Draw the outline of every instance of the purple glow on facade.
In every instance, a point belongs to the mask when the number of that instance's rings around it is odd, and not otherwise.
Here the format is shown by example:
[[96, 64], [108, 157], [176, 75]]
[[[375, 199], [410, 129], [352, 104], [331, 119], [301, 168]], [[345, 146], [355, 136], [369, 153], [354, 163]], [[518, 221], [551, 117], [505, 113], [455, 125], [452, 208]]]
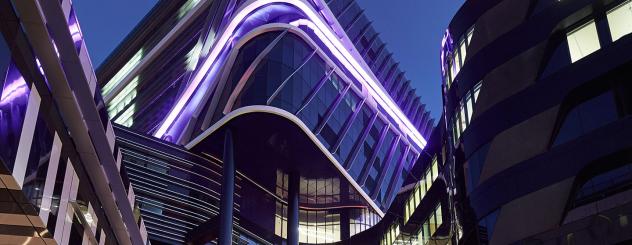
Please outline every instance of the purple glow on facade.
[[27, 83], [17, 69], [12, 65], [7, 74], [5, 78], [5, 84], [0, 99], [0, 106], [12, 103], [15, 99], [23, 97], [28, 95], [29, 91]]
[[39, 70], [42, 76], [43, 75], [44, 77], [44, 71], [42, 66], [41, 63], [38, 58], [35, 58], [36, 64], [37, 65]]
[[68, 20], [68, 25], [71, 36], [75, 46], [76, 47], [78, 52], [79, 52], [82, 42], [83, 39], [79, 23], [77, 19], [75, 14], [74, 9], [71, 9], [70, 14], [70, 16]]
[[17, 151], [17, 147], [3, 147], [6, 146], [16, 146], [19, 142], [20, 137], [24, 121], [30, 90], [22, 75], [14, 64], [10, 63], [9, 67], [4, 80], [0, 80], [0, 86], [4, 83], [0, 99], [0, 156], [5, 162], [7, 168], [12, 171]]
[[242, 27], [245, 20], [263, 6], [270, 4], [287, 4], [291, 5], [297, 9], [296, 16], [304, 16], [307, 18], [293, 21], [294, 25], [305, 25], [312, 29], [319, 38], [336, 57], [350, 73], [368, 89], [369, 93], [376, 102], [384, 107], [387, 114], [395, 121], [402, 132], [406, 134], [419, 149], [423, 149], [427, 142], [406, 116], [379, 84], [349, 52], [349, 48], [342, 43], [337, 36], [313, 8], [302, 1], [296, 0], [259, 0], [250, 3], [237, 11], [234, 17], [217, 40], [215, 47], [211, 52], [193, 78], [189, 85], [185, 90], [154, 135], [159, 138], [163, 138], [173, 125], [177, 118], [181, 116], [183, 110], [213, 65], [225, 61], [218, 58], [228, 48], [232, 48], [233, 41], [240, 32], [238, 28]]
[[446, 29], [446, 31], [444, 34], [441, 44], [440, 56], [441, 60], [441, 65], [442, 77], [445, 78], [447, 74], [449, 67], [448, 63], [449, 57], [453, 50], [453, 40], [450, 33], [449, 29]]

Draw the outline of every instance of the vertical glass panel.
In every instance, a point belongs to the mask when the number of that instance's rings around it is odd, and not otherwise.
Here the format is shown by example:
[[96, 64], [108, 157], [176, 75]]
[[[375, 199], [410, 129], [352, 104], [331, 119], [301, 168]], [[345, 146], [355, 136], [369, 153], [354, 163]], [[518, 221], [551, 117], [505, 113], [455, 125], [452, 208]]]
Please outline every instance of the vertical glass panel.
[[473, 92], [474, 100], [473, 98], [474, 102], [474, 103], [478, 102], [478, 97], [480, 92], [481, 86], [482, 81], [479, 81], [474, 87]]
[[471, 27], [467, 34], [467, 42], [468, 48], [471, 44], [471, 40], [473, 36], [474, 31], [474, 27]]
[[379, 139], [382, 130], [386, 124], [378, 117], [375, 121], [368, 134], [365, 140], [360, 147], [351, 167], [350, 173], [354, 178], [358, 178], [362, 170], [373, 153], [375, 145]]
[[471, 123], [471, 119], [474, 112], [473, 111], [473, 105], [474, 101], [472, 98], [472, 93], [468, 93], [466, 98], [466, 102], [467, 116], [468, 123]]
[[428, 192], [431, 187], [432, 183], [431, 171], [429, 170], [428, 170], [425, 175], [424, 179], [426, 183], [425, 188], [426, 188], [425, 191]]
[[108, 82], [101, 91], [104, 96], [107, 96], [111, 91], [116, 86], [139, 64], [142, 59], [144, 55], [144, 50], [141, 48], [135, 55], [131, 57], [128, 61]]
[[359, 96], [352, 91], [348, 91], [342, 100], [335, 109], [331, 115], [318, 136], [326, 147], [332, 147], [336, 142], [343, 127], [345, 123], [350, 117], [357, 108], [359, 100]]
[[408, 219], [410, 216], [409, 210], [410, 206], [410, 199], [409, 199], [406, 204], [405, 206], [404, 213], [404, 223], [407, 223]]
[[307, 225], [308, 217], [307, 211], [303, 210], [299, 210], [299, 242], [306, 243], [308, 242], [308, 235], [311, 231]]
[[421, 200], [425, 194], [425, 182], [421, 181], [417, 186], [415, 196], [414, 198], [415, 208], [421, 203]]
[[461, 132], [463, 132], [466, 130], [467, 126], [467, 120], [465, 112], [465, 108], [462, 102], [460, 105], [460, 107], [459, 116]]
[[386, 163], [388, 153], [395, 142], [396, 138], [392, 130], [389, 129], [386, 134], [384, 138], [384, 142], [381, 146], [375, 158], [364, 186], [365, 190], [369, 193], [374, 189], [377, 183], [377, 179], [382, 171]]
[[622, 37], [628, 34], [632, 33], [632, 1], [627, 1], [620, 5], [609, 11], [608, 11], [607, 15], [608, 23], [611, 35], [613, 41], [616, 41]]
[[293, 34], [286, 34], [266, 56], [257, 67], [244, 86], [243, 90], [236, 100], [234, 108], [238, 108], [247, 105], [257, 105], [266, 104], [268, 99], [290, 75], [296, 71], [310, 57], [314, 50], [299, 37]]
[[53, 143], [53, 138], [54, 134], [49, 129], [49, 128], [41, 114], [37, 118], [36, 126], [30, 151], [28, 161], [23, 187], [23, 191], [27, 197], [33, 203], [36, 208], [39, 208], [42, 198], [45, 180], [46, 180], [47, 170]]
[[343, 139], [339, 147], [335, 153], [334, 156], [338, 159], [340, 163], [345, 163], [351, 152], [354, 146], [359, 143], [359, 139], [361, 135], [368, 125], [374, 113], [366, 103], [361, 109], [362, 111], [357, 115]]
[[449, 72], [449, 79], [450, 77], [449, 81], [451, 81], [448, 83], [448, 87], [450, 87], [451, 83], [453, 82], [456, 75], [455, 76], [456, 72], [453, 70], [455, 70], [454, 65], [454, 61], [451, 61], [449, 67], [448, 74]]
[[276, 202], [275, 224], [275, 235], [282, 237], [283, 237], [282, 224], [283, 223], [282, 216], [282, 205], [280, 202]]
[[436, 157], [435, 158], [432, 163], [432, 170], [433, 180], [437, 180], [436, 179], [438, 176], [438, 163]]
[[285, 110], [292, 113], [296, 113], [308, 95], [315, 89], [317, 85], [326, 75], [326, 63], [316, 54], [309, 59], [301, 68], [288, 79], [284, 86], [271, 103], [271, 105]]
[[596, 26], [594, 20], [591, 21], [579, 27], [572, 31], [567, 34], [567, 39], [572, 62], [575, 62], [588, 55], [600, 49], [599, 39]]
[[436, 228], [436, 223], [434, 211], [429, 218], [428, 220], [429, 224], [429, 234], [431, 235], [435, 233], [437, 226]]
[[382, 182], [379, 192], [380, 192], [377, 198], [378, 203], [382, 203], [384, 198], [387, 198], [386, 193], [388, 191], [389, 187], [392, 183], [392, 181], [398, 181], [392, 178], [399, 166], [400, 161], [402, 160], [402, 156], [407, 146], [403, 141], [400, 141], [392, 156], [391, 157], [389, 162], [385, 168], [387, 172]]
[[426, 221], [423, 225], [422, 228], [424, 236], [423, 238], [423, 242], [424, 244], [428, 242], [430, 237], [430, 231], [429, 222]]
[[0, 156], [7, 166], [8, 170], [12, 171], [16, 156], [25, 115], [27, 107], [30, 90], [21, 73], [13, 63], [10, 63], [3, 81], [0, 101]]
[[455, 48], [453, 60], [454, 66], [454, 71], [455, 77], [460, 71], [460, 67], [461, 69], [460, 62], [460, 57], [459, 50]]
[[333, 103], [343, 88], [344, 84], [336, 74], [332, 74], [330, 78], [319, 90], [316, 95], [302, 111], [298, 115], [302, 120], [311, 130], [315, 130], [318, 124], [322, 122], [327, 111], [333, 104]]
[[436, 215], [437, 223], [437, 227], [441, 226], [441, 225], [443, 222], [442, 211], [440, 203], [437, 208], [435, 213]]
[[467, 47], [464, 39], [462, 39], [460, 43], [460, 56], [461, 64], [464, 64], [466, 59], [467, 51], [466, 52]]
[[453, 142], [455, 146], [458, 142], [459, 136], [460, 138], [460, 133], [458, 128], [458, 124], [456, 119], [457, 119], [456, 115], [455, 115], [452, 120], [451, 127], [452, 127], [453, 135]]

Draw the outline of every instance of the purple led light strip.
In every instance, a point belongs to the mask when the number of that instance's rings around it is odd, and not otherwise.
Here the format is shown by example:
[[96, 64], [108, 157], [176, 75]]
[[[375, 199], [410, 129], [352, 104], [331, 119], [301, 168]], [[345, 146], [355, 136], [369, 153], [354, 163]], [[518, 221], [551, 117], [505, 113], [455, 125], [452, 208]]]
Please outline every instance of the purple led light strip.
[[358, 81], [366, 85], [369, 92], [376, 101], [378, 103], [384, 106], [386, 112], [398, 123], [401, 130], [408, 135], [416, 145], [422, 149], [426, 146], [426, 141], [401, 110], [390, 97], [384, 92], [379, 84], [361, 65], [344, 46], [329, 27], [329, 26], [322, 21], [317, 12], [304, 2], [299, 0], [257, 0], [246, 5], [239, 10], [233, 19], [222, 33], [211, 52], [198, 71], [191, 82], [154, 135], [159, 138], [162, 138], [180, 114], [185, 106], [208, 71], [217, 59], [222, 50], [229, 45], [235, 31], [246, 17], [260, 7], [273, 3], [286, 3], [294, 6], [303, 12], [308, 18], [292, 22], [293, 25], [304, 25], [312, 29], [321, 40]]
[[24, 78], [20, 75], [19, 77], [6, 85], [2, 91], [2, 94], [0, 98], [0, 105], [4, 105], [9, 103], [16, 98], [26, 95], [29, 91], [28, 87]]

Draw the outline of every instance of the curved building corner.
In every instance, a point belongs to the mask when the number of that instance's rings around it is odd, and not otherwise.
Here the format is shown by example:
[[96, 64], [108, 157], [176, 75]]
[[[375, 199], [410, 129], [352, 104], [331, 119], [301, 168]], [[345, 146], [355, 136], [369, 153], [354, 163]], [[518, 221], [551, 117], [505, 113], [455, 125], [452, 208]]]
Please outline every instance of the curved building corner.
[[454, 17], [445, 36], [441, 54], [444, 82], [443, 91], [448, 134], [451, 139], [449, 145], [459, 191], [457, 208], [464, 233], [457, 240], [465, 244], [509, 244], [562, 242], [566, 244], [610, 244], [631, 242], [632, 232], [628, 222], [632, 205], [631, 188], [632, 168], [631, 113], [632, 91], [630, 86], [632, 41], [632, 14], [630, 1], [604, 1], [600, 0], [566, 1], [541, 0], [537, 1], [490, 0], [486, 1], [467, 1]]

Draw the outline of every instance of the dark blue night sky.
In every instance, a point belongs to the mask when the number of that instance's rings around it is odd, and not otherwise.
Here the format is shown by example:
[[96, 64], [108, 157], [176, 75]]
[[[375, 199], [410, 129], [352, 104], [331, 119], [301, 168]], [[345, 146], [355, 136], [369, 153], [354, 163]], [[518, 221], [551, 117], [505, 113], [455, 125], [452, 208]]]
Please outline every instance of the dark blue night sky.
[[[412, 80], [418, 94], [422, 96], [422, 101], [427, 104], [432, 112], [433, 118], [439, 118], [442, 109], [441, 93], [440, 89], [439, 56], [440, 42], [444, 31], [452, 16], [457, 10], [464, 0], [440, 0], [436, 1], [422, 0], [356, 0], [365, 10], [365, 12], [384, 41], [388, 43], [388, 47], [405, 71], [408, 78]], [[98, 67], [101, 63], [125, 37], [151, 8], [158, 0], [109, 0], [105, 1], [85, 0], [75, 0], [74, 3], [94, 66]]]

